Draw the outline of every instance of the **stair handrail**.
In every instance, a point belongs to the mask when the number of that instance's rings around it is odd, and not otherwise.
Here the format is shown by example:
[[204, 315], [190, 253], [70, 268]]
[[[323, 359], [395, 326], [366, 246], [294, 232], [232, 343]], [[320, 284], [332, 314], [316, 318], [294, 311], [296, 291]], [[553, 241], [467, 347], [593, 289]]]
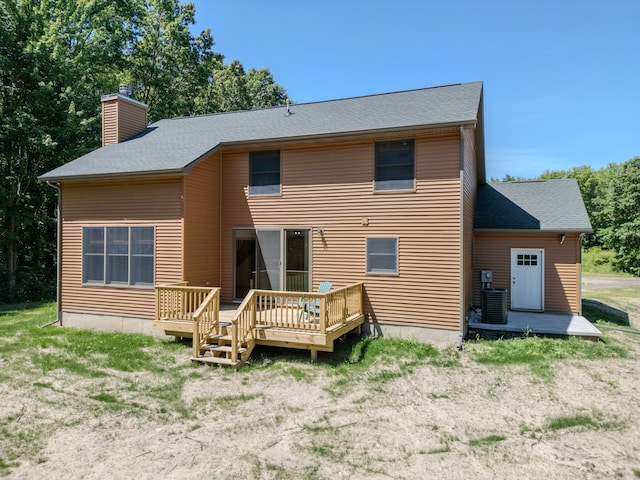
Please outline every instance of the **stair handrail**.
[[237, 309], [231, 321], [231, 344], [232, 350], [231, 354], [234, 364], [237, 362], [239, 349], [253, 336], [253, 330], [256, 324], [256, 290], [251, 289]]
[[216, 287], [211, 289], [209, 293], [193, 314], [193, 336], [192, 340], [193, 346], [193, 357], [197, 358], [211, 333], [215, 330], [219, 330], [219, 316], [220, 288]]

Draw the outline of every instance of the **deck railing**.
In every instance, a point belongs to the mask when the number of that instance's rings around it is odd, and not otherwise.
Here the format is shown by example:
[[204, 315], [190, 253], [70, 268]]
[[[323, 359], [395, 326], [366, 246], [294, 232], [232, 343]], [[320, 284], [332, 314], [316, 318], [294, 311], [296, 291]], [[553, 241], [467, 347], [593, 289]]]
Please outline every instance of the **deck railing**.
[[231, 334], [232, 338], [231, 343], [232, 350], [231, 357], [235, 362], [238, 357], [239, 349], [248, 344], [252, 338], [255, 325], [256, 311], [256, 290], [251, 290], [245, 298], [236, 311], [232, 319], [231, 328]]
[[326, 308], [326, 328], [331, 328], [345, 323], [355, 316], [363, 314], [363, 308], [362, 293], [363, 283], [358, 283], [342, 288], [332, 290], [325, 294]]
[[156, 320], [174, 319], [179, 320], [192, 320], [194, 313], [203, 302], [207, 295], [215, 288], [207, 287], [189, 287], [186, 282], [181, 282], [176, 284], [156, 286]]
[[219, 319], [220, 288], [213, 288], [193, 314], [193, 358], [197, 358], [200, 354], [202, 348], [208, 341], [209, 336], [213, 334], [221, 334]]
[[328, 329], [345, 324], [351, 318], [362, 314], [362, 282], [345, 287], [336, 289], [326, 293], [289, 292], [260, 290], [251, 290], [237, 311], [232, 323], [242, 323], [239, 332], [250, 332], [252, 328], [263, 327], [289, 328], [317, 332], [325, 335]]

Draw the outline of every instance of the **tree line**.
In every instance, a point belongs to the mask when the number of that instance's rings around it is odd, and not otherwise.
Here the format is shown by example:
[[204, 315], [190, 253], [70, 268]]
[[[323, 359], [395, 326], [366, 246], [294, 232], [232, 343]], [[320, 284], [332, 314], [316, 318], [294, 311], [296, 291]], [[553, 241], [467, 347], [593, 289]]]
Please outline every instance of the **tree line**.
[[[623, 163], [613, 163], [596, 171], [588, 166], [574, 167], [568, 170], [547, 171], [535, 178], [541, 180], [567, 178], [575, 178], [579, 185], [594, 232], [584, 237], [583, 246], [587, 249], [598, 247], [613, 253], [613, 268], [618, 271], [640, 276], [640, 157], [637, 156]], [[527, 180], [507, 175], [499, 181]], [[603, 261], [607, 261], [608, 257], [603, 255]]]
[[[284, 88], [277, 84], [268, 69], [245, 69], [237, 59], [225, 64], [223, 54], [213, 50], [214, 39], [209, 29], [194, 35], [190, 28], [195, 22], [195, 5], [177, 0], [0, 0], [0, 211], [0, 303], [52, 298], [55, 292], [56, 224], [56, 192], [37, 180], [37, 176], [101, 146], [101, 95], [117, 92], [120, 82], [132, 85], [135, 98], [149, 105], [149, 120], [282, 105], [287, 98]], [[596, 171], [587, 166], [564, 171], [548, 171], [537, 177], [541, 179], [569, 177], [577, 179], [595, 232], [585, 238], [585, 247], [600, 246], [615, 252], [616, 268], [640, 276], [640, 156]], [[516, 180], [508, 175], [502, 180]]]
[[195, 6], [191, 3], [181, 3], [177, 0], [1, 0], [0, 5], [0, 212], [2, 227], [0, 234], [0, 303], [52, 298], [55, 290], [55, 222], [56, 192], [37, 180], [37, 176], [101, 146], [101, 95], [117, 92], [120, 82], [133, 86], [132, 97], [149, 105], [149, 120], [281, 105], [286, 99], [285, 89], [277, 84], [268, 69], [245, 69], [238, 59], [226, 64], [222, 54], [213, 50], [214, 39], [208, 28], [195, 36], [189, 28], [195, 23]]

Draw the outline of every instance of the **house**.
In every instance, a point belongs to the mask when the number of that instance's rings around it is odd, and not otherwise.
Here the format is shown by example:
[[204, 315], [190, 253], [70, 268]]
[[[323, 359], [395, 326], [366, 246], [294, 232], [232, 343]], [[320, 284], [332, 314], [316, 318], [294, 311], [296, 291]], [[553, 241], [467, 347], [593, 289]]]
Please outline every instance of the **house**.
[[[219, 302], [240, 303], [252, 290], [314, 292], [323, 280], [339, 287], [361, 283], [363, 318], [367, 327], [380, 334], [398, 334], [453, 343], [465, 337], [470, 306], [481, 304], [481, 270], [493, 270], [495, 287], [511, 289], [510, 307], [538, 311], [580, 312], [580, 235], [591, 228], [576, 184], [572, 181], [487, 185], [485, 171], [482, 82], [476, 82], [369, 96], [240, 112], [161, 120], [147, 127], [146, 106], [120, 93], [103, 97], [103, 147], [39, 177], [60, 189], [60, 249], [59, 314], [63, 325], [151, 333], [157, 308], [155, 286], [187, 282], [192, 286], [219, 287]], [[538, 278], [519, 274], [520, 261], [525, 258], [528, 266], [536, 257]], [[512, 273], [518, 278], [512, 289]]]
[[[510, 309], [537, 312], [581, 312], [581, 235], [592, 230], [576, 179], [482, 184], [478, 189], [477, 204], [474, 226], [474, 275], [478, 278], [483, 270], [492, 270], [492, 287], [509, 290], [508, 301]], [[475, 290], [473, 303], [480, 305], [480, 290]]]

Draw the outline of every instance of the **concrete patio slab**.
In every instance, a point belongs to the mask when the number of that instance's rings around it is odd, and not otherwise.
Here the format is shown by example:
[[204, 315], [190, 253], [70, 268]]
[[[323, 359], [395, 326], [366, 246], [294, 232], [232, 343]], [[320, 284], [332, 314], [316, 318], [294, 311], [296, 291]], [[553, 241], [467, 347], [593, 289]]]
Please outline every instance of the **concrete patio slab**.
[[469, 324], [469, 329], [475, 331], [507, 332], [523, 334], [527, 333], [541, 335], [564, 335], [597, 338], [602, 335], [601, 331], [585, 318], [579, 315], [572, 314], [552, 313], [538, 313], [514, 311], [508, 311], [507, 324], [495, 324], [483, 323], [479, 321], [479, 317], [471, 317]]

